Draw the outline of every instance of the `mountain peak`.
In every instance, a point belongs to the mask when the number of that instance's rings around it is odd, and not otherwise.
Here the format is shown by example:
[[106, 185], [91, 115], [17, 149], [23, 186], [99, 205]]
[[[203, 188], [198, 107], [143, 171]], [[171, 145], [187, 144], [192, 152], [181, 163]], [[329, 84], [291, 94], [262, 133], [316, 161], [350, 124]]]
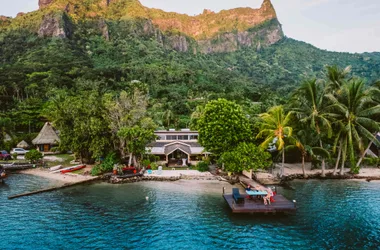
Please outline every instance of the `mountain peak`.
[[52, 0], [39, 0], [38, 3], [40, 9], [47, 7], [54, 1]]

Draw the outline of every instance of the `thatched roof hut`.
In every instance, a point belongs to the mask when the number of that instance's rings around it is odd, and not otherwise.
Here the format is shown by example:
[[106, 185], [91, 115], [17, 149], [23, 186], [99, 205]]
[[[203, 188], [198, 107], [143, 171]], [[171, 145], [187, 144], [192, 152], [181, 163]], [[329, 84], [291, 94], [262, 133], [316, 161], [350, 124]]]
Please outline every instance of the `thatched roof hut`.
[[60, 140], [57, 134], [52, 126], [49, 122], [46, 122], [44, 126], [38, 135], [32, 142], [35, 145], [55, 145], [59, 144]]
[[29, 144], [25, 141], [24, 140], [19, 143], [17, 145], [18, 148], [24, 148], [25, 149], [29, 147]]

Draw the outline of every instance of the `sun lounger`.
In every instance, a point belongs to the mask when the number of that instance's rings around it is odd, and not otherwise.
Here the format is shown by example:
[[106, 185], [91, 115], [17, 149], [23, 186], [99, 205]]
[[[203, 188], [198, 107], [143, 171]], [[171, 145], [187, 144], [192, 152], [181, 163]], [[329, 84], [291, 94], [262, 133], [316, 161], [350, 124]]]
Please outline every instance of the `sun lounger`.
[[245, 201], [244, 196], [241, 195], [238, 188], [233, 188], [232, 190], [233, 194], [232, 194], [234, 199], [237, 204], [244, 204]]

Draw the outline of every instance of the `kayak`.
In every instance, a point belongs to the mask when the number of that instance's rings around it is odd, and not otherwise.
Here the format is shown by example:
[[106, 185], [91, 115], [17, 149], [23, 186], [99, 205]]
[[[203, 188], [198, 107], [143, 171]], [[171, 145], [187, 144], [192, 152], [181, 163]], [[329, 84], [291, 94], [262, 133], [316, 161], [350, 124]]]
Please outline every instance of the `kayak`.
[[86, 167], [86, 165], [77, 165], [79, 166], [75, 166], [67, 168], [66, 168], [59, 171], [63, 174], [71, 172], [82, 169]]

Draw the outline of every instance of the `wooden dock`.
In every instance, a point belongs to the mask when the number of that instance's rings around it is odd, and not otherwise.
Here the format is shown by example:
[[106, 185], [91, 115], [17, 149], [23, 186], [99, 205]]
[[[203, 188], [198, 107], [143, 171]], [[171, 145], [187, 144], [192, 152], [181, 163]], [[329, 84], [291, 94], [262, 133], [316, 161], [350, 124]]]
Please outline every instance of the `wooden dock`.
[[244, 204], [236, 204], [235, 200], [233, 199], [232, 194], [223, 194], [224, 199], [228, 204], [232, 211], [232, 213], [252, 214], [257, 213], [294, 213], [297, 208], [295, 203], [288, 200], [284, 197], [282, 195], [278, 195], [274, 196], [275, 202], [273, 202], [269, 205], [264, 205], [263, 200], [255, 200], [246, 198]]

